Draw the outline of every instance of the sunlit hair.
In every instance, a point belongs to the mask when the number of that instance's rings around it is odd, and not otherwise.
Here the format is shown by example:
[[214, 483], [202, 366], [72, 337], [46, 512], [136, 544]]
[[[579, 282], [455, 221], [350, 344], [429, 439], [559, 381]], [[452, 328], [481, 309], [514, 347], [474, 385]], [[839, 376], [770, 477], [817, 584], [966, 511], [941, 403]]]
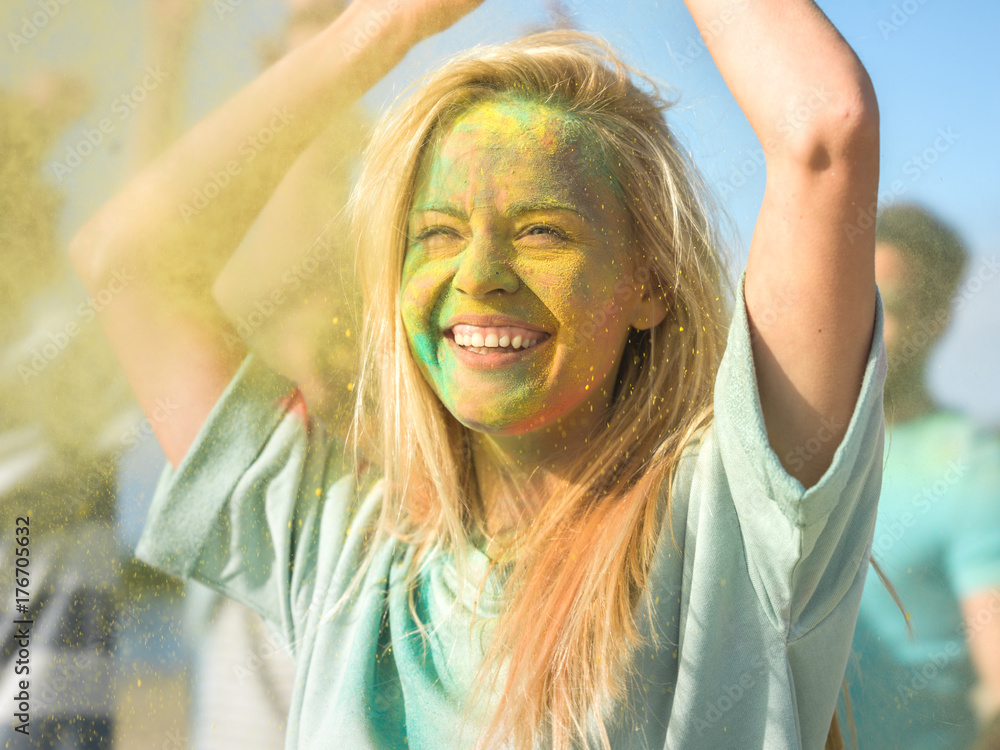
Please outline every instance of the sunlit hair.
[[562, 31], [537, 34], [507, 45], [475, 49], [452, 60], [426, 80], [374, 133], [354, 198], [365, 319], [353, 438], [381, 466], [387, 481], [378, 534], [397, 536], [416, 547], [408, 580], [413, 586], [421, 564], [436, 547], [452, 551], [464, 576], [466, 544], [484, 524], [467, 430], [446, 410], [420, 372], [407, 342], [399, 302], [409, 214], [421, 159], [432, 140], [474, 104], [512, 97], [546, 104], [576, 120], [589, 143], [601, 149], [643, 255], [634, 259], [635, 284], [663, 299], [669, 313], [652, 331], [630, 331], [611, 409], [564, 480], [529, 525], [508, 539], [493, 563], [508, 563], [507, 607], [494, 626], [478, 683], [496, 707], [479, 747], [504, 744], [527, 750], [536, 742], [553, 748], [610, 744], [604, 726], [624, 692], [625, 677], [640, 638], [635, 621], [636, 608], [647, 591], [648, 570], [666, 515], [670, 483], [685, 444], [711, 419], [713, 385], [724, 345], [726, 276], [716, 249], [717, 234], [699, 178], [667, 127], [663, 115], [668, 106], [652, 84], [626, 65], [605, 44], [584, 34]]

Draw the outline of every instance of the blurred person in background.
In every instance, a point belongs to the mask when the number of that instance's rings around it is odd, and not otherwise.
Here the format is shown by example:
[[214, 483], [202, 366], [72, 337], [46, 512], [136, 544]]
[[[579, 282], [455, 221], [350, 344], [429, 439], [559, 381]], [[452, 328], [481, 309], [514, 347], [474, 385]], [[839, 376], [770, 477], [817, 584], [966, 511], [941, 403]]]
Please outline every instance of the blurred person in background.
[[[342, 259], [347, 226], [344, 210], [349, 195], [351, 171], [361, 150], [363, 117], [354, 109], [337, 119], [297, 162], [265, 208], [217, 281], [217, 299], [239, 338], [232, 347], [250, 344], [275, 368], [301, 384], [306, 408], [346, 427], [348, 399], [355, 355], [358, 297], [353, 279], [341, 274], [353, 264]], [[190, 727], [191, 747], [197, 750], [263, 750], [283, 746], [295, 670], [291, 656], [256, 612], [193, 581], [186, 585], [186, 621], [193, 663]], [[132, 157], [136, 170], [146, 165], [172, 144], [183, 131], [188, 57], [204, 3], [200, 0], [151, 0], [147, 5], [150, 30], [147, 52], [148, 62], [170, 72], [164, 84], [151, 91], [146, 106], [137, 114]], [[344, 8], [344, 0], [288, 0], [288, 19], [281, 33], [258, 45], [262, 67], [269, 67], [288, 51], [328, 26]]]
[[[876, 232], [876, 275], [885, 308], [885, 339], [890, 362], [885, 391], [888, 431], [883, 483], [872, 553], [898, 594], [907, 613], [905, 619], [876, 575], [869, 573], [853, 642], [858, 661], [847, 672], [860, 750], [1000, 749], [1000, 444], [963, 415], [938, 406], [926, 388], [926, 372], [932, 349], [946, 328], [968, 258], [961, 241], [951, 229], [919, 206], [899, 205], [880, 212]], [[980, 698], [978, 722], [972, 693], [977, 684]]]
[[[9, 712], [0, 727], [0, 747], [46, 750], [104, 750], [112, 747], [115, 728], [114, 651], [119, 569], [115, 553], [114, 518], [115, 464], [125, 436], [127, 409], [133, 401], [96, 321], [96, 310], [115, 301], [111, 285], [88, 299], [71, 271], [55, 231], [63, 196], [43, 178], [43, 163], [59, 135], [87, 109], [91, 97], [84, 82], [64, 75], [39, 72], [18, 91], [0, 91], [0, 361], [0, 519], [6, 532], [0, 542], [0, 558], [6, 571], [15, 570], [14, 519], [28, 518], [27, 611], [15, 616], [34, 621], [29, 630], [30, 708], [28, 725], [19, 732]], [[10, 702], [23, 675], [15, 674], [14, 657], [19, 650], [12, 616], [0, 623], [0, 693]], [[15, 577], [9, 571], [0, 585], [0, 610], [13, 613]], [[128, 284], [127, 275], [115, 283]]]

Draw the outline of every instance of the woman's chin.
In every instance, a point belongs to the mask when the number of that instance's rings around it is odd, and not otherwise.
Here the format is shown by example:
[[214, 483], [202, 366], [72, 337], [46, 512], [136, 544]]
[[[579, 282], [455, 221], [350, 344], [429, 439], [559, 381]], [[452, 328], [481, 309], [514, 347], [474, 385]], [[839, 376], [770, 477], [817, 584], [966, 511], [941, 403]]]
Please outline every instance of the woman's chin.
[[509, 409], [493, 411], [488, 411], [480, 409], [466, 410], [459, 410], [449, 407], [449, 411], [462, 425], [471, 430], [480, 433], [497, 436], [511, 436], [526, 435], [544, 427], [554, 421], [557, 417], [543, 411], [530, 414], [519, 414], [511, 413]]

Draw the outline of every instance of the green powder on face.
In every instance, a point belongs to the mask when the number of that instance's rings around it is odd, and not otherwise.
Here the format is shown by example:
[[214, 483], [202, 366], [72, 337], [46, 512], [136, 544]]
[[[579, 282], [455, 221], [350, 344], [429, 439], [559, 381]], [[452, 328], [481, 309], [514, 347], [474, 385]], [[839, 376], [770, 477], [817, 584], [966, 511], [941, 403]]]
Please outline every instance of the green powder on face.
[[[461, 114], [433, 140], [420, 168], [411, 217], [410, 244], [404, 264], [401, 303], [412, 355], [446, 407], [472, 429], [532, 429], [583, 407], [593, 414], [591, 401], [604, 402], [601, 385], [614, 374], [627, 331], [629, 315], [621, 306], [632, 298], [620, 285], [628, 254], [628, 217], [608, 187], [608, 173], [595, 167], [594, 150], [578, 117], [545, 103], [507, 98], [478, 103]], [[448, 320], [459, 314], [505, 314], [547, 332], [553, 340], [522, 361], [492, 370], [474, 370], [460, 363], [445, 334]]]

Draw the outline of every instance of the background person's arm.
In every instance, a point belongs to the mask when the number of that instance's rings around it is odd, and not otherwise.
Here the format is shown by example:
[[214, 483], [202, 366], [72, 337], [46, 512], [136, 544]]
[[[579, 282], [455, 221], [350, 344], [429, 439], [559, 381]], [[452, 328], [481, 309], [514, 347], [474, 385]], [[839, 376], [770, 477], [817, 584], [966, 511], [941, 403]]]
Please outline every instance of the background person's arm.
[[[788, 472], [809, 488], [825, 473], [844, 434], [857, 398], [871, 342], [875, 310], [874, 230], [853, 225], [857, 215], [877, 199], [879, 149], [877, 104], [869, 77], [851, 48], [812, 0], [685, 0], [722, 75], [764, 148], [768, 174], [762, 207], [754, 230], [745, 280], [745, 302], [754, 337], [754, 358], [762, 407], [771, 446]], [[807, 461], [795, 449], [808, 443]]]
[[[93, 297], [108, 300], [101, 307], [101, 319], [130, 383], [169, 461], [177, 466], [245, 354], [232, 327], [213, 300], [211, 290], [215, 278], [292, 163], [333, 118], [387, 73], [415, 43], [445, 28], [479, 4], [480, 0], [376, 0], [353, 3], [331, 26], [281, 60], [189, 132], [107, 204], [75, 237], [70, 254]], [[172, 406], [169, 417], [157, 419], [165, 402]], [[370, 41], [357, 48], [359, 37]]]
[[1000, 588], [984, 590], [968, 596], [961, 602], [970, 654], [979, 678], [985, 713], [993, 719], [984, 725], [976, 750], [1000, 750]]

